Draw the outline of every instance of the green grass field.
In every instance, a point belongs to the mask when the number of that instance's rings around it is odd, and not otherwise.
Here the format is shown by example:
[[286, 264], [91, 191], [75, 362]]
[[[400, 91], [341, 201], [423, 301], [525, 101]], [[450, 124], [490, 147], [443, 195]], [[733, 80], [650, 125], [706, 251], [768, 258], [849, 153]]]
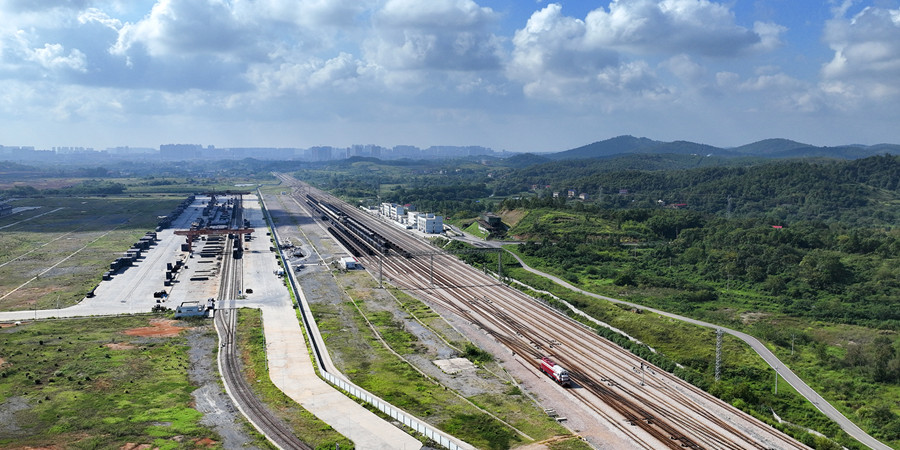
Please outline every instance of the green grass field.
[[148, 316], [47, 321], [0, 329], [0, 406], [4, 419], [0, 425], [0, 448], [38, 447], [71, 448], [118, 448], [129, 443], [148, 444], [160, 448], [204, 448], [203, 438], [218, 439], [214, 431], [199, 424], [201, 413], [192, 407], [191, 393], [195, 388], [188, 379], [187, 332], [191, 325], [185, 325], [185, 331], [174, 337], [137, 337], [124, 334], [125, 330], [148, 326]]

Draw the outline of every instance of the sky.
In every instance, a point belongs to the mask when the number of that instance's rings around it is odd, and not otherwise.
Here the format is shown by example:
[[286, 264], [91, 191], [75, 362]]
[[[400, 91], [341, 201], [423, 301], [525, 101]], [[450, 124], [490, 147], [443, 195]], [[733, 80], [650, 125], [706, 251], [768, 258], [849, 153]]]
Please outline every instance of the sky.
[[729, 148], [776, 136], [816, 145], [900, 143], [900, 0], [610, 0], [587, 1], [479, 0], [0, 0], [0, 146], [157, 147], [161, 144], [184, 143], [233, 147], [308, 147], [320, 145], [481, 145], [500, 150], [540, 152], [565, 150], [623, 134], [666, 141], [685, 140]]

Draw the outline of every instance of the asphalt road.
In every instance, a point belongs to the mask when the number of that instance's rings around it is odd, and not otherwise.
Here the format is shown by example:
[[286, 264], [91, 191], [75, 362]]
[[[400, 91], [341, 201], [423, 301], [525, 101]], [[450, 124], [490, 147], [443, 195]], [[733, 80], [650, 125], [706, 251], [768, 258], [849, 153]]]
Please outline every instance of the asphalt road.
[[873, 449], [884, 450], [890, 450], [890, 447], [873, 438], [842, 414], [795, 374], [770, 351], [767, 347], [754, 337], [742, 332], [726, 328], [710, 323], [667, 312], [637, 304], [600, 295], [582, 290], [555, 276], [539, 271], [528, 266], [514, 253], [506, 252], [516, 258], [525, 270], [550, 279], [560, 285], [577, 292], [596, 298], [653, 312], [657, 314], [700, 326], [721, 330], [744, 341], [772, 367], [777, 371], [778, 375], [814, 405], [818, 409], [829, 418], [836, 422], [844, 431], [865, 445]]

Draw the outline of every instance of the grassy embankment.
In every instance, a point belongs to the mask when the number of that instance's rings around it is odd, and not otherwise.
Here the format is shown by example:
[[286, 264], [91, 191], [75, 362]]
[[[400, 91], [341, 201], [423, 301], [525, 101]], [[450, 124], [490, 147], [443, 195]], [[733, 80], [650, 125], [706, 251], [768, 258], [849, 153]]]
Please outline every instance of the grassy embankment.
[[[459, 348], [465, 348], [464, 338], [455, 333], [426, 305], [401, 293], [395, 293], [401, 301], [403, 312], [393, 315], [394, 299], [377, 294], [376, 283], [366, 273], [351, 273], [340, 276], [351, 299], [335, 304], [312, 303], [311, 307], [330, 351], [334, 352], [334, 359], [339, 368], [357, 384], [393, 404], [480, 448], [503, 449], [525, 444], [527, 440], [513, 430], [424, 377], [408, 363], [398, 358], [385, 348], [368, 327], [367, 318], [392, 350], [405, 357], [424, 354], [426, 346], [404, 328], [403, 319], [412, 314], [431, 328], [449, 336], [445, 338]], [[569, 433], [548, 417], [516, 388], [504, 381], [494, 379], [503, 389], [471, 396], [468, 400], [493, 414], [534, 439], [541, 440], [556, 435], [564, 435]], [[500, 373], [502, 369], [494, 363], [483, 360], [479, 375], [484, 378], [493, 378], [490, 372]], [[558, 448], [585, 448], [573, 437]], [[435, 360], [435, 355], [424, 355]]]
[[158, 448], [204, 448], [211, 443], [204, 438], [218, 439], [215, 432], [199, 424], [202, 414], [192, 407], [191, 393], [195, 388], [188, 378], [188, 343], [184, 332], [175, 337], [133, 337], [122, 333], [127, 329], [147, 326], [148, 318], [143, 316], [100, 319], [77, 319], [32, 323], [0, 329], [0, 410], [10, 413], [0, 427], [0, 447], [119, 448], [129, 443], [148, 444]]
[[243, 373], [258, 397], [285, 422], [291, 426], [295, 433], [301, 440], [318, 449], [334, 449], [338, 445], [342, 448], [353, 449], [353, 443], [284, 394], [272, 382], [269, 376], [266, 360], [266, 345], [263, 333], [261, 312], [256, 309], [240, 309], [238, 317], [238, 345], [241, 351], [241, 358], [244, 365]]

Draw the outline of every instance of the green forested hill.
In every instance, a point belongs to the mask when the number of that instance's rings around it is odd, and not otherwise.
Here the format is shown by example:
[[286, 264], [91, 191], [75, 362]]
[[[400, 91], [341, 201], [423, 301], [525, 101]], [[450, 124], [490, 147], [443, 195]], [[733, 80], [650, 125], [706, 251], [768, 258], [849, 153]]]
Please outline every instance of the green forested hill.
[[708, 213], [741, 217], [764, 217], [784, 221], [806, 220], [839, 221], [853, 221], [864, 225], [893, 226], [900, 222], [900, 156], [876, 156], [852, 161], [794, 161], [772, 162], [743, 167], [707, 167], [677, 170], [610, 170], [609, 163], [602, 160], [564, 161], [538, 165], [512, 172], [502, 182], [524, 190], [533, 185], [550, 185], [555, 192], [570, 189], [589, 194], [595, 204], [613, 207], [651, 207], [683, 203], [682, 208]]

